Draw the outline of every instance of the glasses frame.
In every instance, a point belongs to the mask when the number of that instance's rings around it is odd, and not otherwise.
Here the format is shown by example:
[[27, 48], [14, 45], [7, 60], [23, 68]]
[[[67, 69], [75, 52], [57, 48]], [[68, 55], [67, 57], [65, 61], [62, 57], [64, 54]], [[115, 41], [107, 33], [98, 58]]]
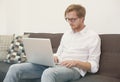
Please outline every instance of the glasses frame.
[[65, 20], [68, 22], [72, 22], [72, 23], [76, 22], [79, 18], [67, 18], [66, 16]]

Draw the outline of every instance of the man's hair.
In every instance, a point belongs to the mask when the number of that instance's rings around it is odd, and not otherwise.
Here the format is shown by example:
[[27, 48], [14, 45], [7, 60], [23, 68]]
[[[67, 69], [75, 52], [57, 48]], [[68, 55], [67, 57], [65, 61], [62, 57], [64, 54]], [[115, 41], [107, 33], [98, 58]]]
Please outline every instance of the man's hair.
[[78, 4], [72, 4], [70, 5], [69, 5], [65, 11], [64, 17], [65, 16], [66, 18], [66, 14], [72, 11], [75, 11], [77, 15], [79, 18], [84, 17], [85, 17], [86, 13], [86, 10], [82, 5]]

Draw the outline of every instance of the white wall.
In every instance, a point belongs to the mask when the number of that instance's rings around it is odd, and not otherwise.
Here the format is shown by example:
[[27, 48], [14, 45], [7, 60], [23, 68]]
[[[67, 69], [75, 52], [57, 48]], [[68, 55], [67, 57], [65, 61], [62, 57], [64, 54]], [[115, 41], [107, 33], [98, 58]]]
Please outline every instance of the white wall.
[[53, 33], [63, 32], [70, 28], [68, 24], [64, 19], [64, 12], [67, 6], [70, 4], [74, 3], [81, 4], [86, 7], [87, 12], [86, 17], [85, 24], [90, 28], [94, 29], [96, 32], [106, 34], [111, 34], [109, 33], [116, 34], [120, 34], [120, 0], [0, 0], [0, 28], [2, 28], [2, 30], [0, 30], [0, 34], [11, 34], [15, 33], [17, 34], [21, 34], [25, 32], [55, 32]]
[[7, 33], [6, 20], [6, 8], [5, 10], [6, 6], [6, 2], [2, 0], [0, 0], [0, 34], [6, 34]]

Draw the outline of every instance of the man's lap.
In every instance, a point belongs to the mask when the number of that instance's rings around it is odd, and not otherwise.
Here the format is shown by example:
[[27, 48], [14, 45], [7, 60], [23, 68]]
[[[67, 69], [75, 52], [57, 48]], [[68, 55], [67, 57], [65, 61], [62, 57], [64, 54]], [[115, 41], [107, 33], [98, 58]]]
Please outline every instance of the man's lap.
[[16, 64], [12, 65], [12, 68], [16, 70], [16, 69], [20, 70], [18, 71], [21, 72], [22, 76], [21, 74], [21, 79], [30, 79], [35, 78], [33, 79], [38, 78], [40, 78], [43, 72], [47, 67], [48, 69], [48, 66], [38, 65], [40, 64], [26, 63], [22, 63], [20, 64]]
[[[48, 68], [48, 66], [38, 65], [40, 64], [26, 63], [23, 63], [19, 64], [15, 64], [11, 66], [12, 68], [12, 69], [16, 70], [17, 69], [21, 74], [21, 79], [36, 79], [41, 78], [41, 74], [42, 75], [44, 70], [51, 70], [51, 69], [55, 72], [56, 70], [59, 74], [60, 73], [61, 80], [65, 75], [66, 77], [70, 75], [71, 73], [69, 75], [69, 72], [73, 70], [70, 69], [70, 70], [65, 67], [61, 66], [56, 65], [58, 66]], [[63, 77], [61, 77], [62, 74]], [[79, 77], [78, 75], [77, 79]], [[68, 73], [67, 71], [68, 69]]]
[[[47, 80], [43, 80], [47, 78], [45, 77], [48, 77], [47, 79], [48, 79], [49, 80], [49, 76], [50, 77], [52, 78], [53, 76], [55, 78], [57, 82], [64, 82], [70, 80], [75, 80], [80, 78], [81, 77], [79, 72], [73, 68], [68, 68], [64, 66], [56, 65], [58, 66], [52, 67], [51, 67], [47, 69], [43, 72], [42, 78], [43, 82], [46, 81], [47, 81]], [[52, 81], [50, 81], [50, 82], [51, 82]]]

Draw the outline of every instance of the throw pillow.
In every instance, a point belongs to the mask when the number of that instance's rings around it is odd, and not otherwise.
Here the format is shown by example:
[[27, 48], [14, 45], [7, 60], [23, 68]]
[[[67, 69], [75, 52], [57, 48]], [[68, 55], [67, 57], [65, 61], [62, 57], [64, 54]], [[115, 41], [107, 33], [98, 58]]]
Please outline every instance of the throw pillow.
[[[7, 54], [7, 57], [6, 59], [5, 62], [7, 62], [7, 63], [21, 63], [26, 61], [26, 55], [24, 50], [24, 45], [23, 45], [23, 42], [22, 39], [23, 37], [26, 37], [26, 36], [16, 36], [14, 39], [11, 43], [10, 47], [9, 47], [8, 54]], [[28, 36], [27, 37], [28, 37]]]
[[7, 55], [7, 51], [9, 47], [11, 42], [13, 39], [13, 35], [0, 35], [0, 61], [1, 61], [5, 60]]

